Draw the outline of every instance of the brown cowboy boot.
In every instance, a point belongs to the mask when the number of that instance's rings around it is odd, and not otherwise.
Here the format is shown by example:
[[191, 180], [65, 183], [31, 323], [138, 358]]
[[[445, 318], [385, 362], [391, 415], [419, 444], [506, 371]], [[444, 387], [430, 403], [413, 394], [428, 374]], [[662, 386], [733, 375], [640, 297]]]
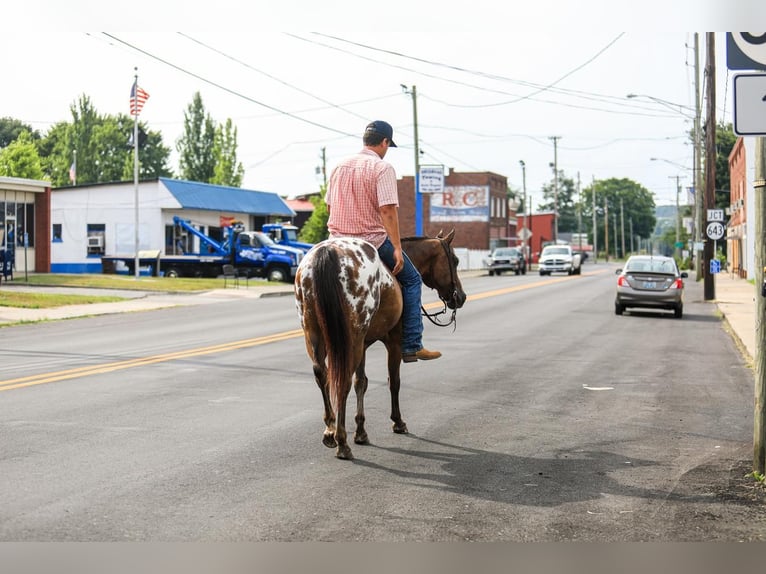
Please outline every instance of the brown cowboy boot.
[[421, 360], [430, 360], [437, 359], [443, 355], [439, 351], [430, 351], [422, 347], [419, 351], [411, 353], [404, 353], [402, 357], [403, 362], [407, 363], [414, 362]]

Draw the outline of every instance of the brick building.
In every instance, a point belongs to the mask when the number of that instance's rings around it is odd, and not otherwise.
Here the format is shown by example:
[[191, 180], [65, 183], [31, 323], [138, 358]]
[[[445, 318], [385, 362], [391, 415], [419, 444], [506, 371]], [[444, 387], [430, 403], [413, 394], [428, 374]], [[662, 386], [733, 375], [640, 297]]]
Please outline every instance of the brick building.
[[[454, 228], [456, 233], [453, 246], [470, 249], [491, 249], [499, 245], [514, 245], [518, 244], [515, 213], [509, 210], [507, 194], [507, 177], [490, 172], [456, 173], [450, 168], [449, 173], [444, 177], [444, 194], [422, 194], [422, 209], [423, 235], [434, 236], [441, 231], [447, 233]], [[403, 237], [416, 235], [414, 176], [406, 176], [398, 180], [400, 233]]]

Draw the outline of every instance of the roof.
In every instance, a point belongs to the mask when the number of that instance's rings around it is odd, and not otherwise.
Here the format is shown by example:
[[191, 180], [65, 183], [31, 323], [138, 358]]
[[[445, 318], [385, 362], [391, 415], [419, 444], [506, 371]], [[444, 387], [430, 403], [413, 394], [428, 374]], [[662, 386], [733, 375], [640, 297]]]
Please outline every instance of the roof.
[[277, 216], [292, 217], [297, 215], [282, 198], [275, 193], [202, 183], [161, 177], [159, 180], [176, 199], [184, 209], [192, 209], [231, 212], [263, 216]]
[[289, 199], [285, 201], [294, 211], [299, 212], [313, 212], [315, 208], [313, 203], [307, 200], [303, 199]]

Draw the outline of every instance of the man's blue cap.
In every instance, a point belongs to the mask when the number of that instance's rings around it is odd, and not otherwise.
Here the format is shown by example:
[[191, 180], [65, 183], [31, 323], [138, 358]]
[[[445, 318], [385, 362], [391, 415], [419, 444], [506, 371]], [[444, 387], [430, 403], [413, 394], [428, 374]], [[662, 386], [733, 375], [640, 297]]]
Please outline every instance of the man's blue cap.
[[390, 147], [398, 147], [393, 140], [393, 130], [392, 126], [388, 123], [384, 121], [380, 120], [375, 120], [366, 126], [365, 133], [373, 132], [381, 135], [388, 139], [390, 143]]

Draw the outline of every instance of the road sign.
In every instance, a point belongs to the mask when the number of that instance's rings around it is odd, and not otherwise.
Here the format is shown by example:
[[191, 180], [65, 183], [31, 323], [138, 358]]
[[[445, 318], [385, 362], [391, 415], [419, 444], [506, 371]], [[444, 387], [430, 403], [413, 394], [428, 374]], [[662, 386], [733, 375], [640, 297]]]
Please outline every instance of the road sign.
[[750, 136], [766, 135], [766, 73], [762, 74], [736, 74], [733, 79], [734, 105], [734, 119], [733, 128], [735, 134], [743, 136], [752, 135]]
[[707, 222], [711, 222], [715, 221], [722, 222], [724, 221], [724, 209], [707, 209]]
[[443, 193], [444, 191], [444, 167], [441, 165], [426, 165], [424, 166], [420, 166], [420, 186], [419, 191], [424, 194]]
[[519, 234], [522, 240], [528, 240], [533, 234], [530, 230], [526, 228], [522, 228]]
[[721, 268], [721, 264], [720, 260], [716, 259], [712, 259], [711, 261], [710, 259], [710, 273], [713, 274], [720, 273]]
[[728, 32], [727, 37], [727, 68], [731, 70], [766, 70], [766, 33], [738, 32]]
[[714, 240], [719, 240], [723, 238], [725, 231], [723, 224], [719, 222], [711, 222], [707, 224], [706, 233], [708, 238]]

